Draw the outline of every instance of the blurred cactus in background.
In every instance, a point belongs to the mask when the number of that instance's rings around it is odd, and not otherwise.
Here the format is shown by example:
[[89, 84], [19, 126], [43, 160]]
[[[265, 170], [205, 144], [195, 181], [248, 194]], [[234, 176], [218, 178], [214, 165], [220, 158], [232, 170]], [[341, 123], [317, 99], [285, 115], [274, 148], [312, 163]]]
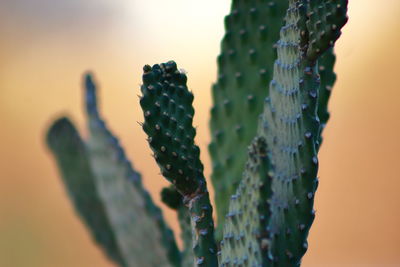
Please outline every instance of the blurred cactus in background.
[[218, 224], [214, 224], [212, 207], [198, 147], [195, 143], [196, 130], [193, 126], [193, 95], [187, 87], [187, 78], [174, 61], [144, 67], [142, 94], [140, 101], [144, 116], [143, 129], [148, 136], [148, 141], [162, 174], [172, 185], [162, 190], [162, 201], [176, 212], [182, 232], [183, 249], [179, 250], [172, 232], [165, 222], [160, 208], [156, 206], [141, 182], [141, 177], [127, 158], [123, 149], [102, 118], [97, 108], [96, 87], [90, 73], [85, 78], [86, 108], [89, 133], [87, 140], [83, 140], [68, 118], [61, 118], [52, 125], [47, 136], [47, 142], [61, 171], [62, 179], [78, 213], [95, 240], [113, 262], [121, 266], [299, 266], [308, 246], [307, 236], [315, 215], [313, 208], [314, 197], [318, 184], [318, 151], [322, 141], [322, 131], [329, 117], [327, 106], [331, 90], [335, 81], [333, 46], [347, 20], [347, 0], [299, 0], [277, 1], [233, 0], [231, 12], [225, 19], [226, 32], [218, 59], [218, 79], [212, 88], [213, 102], [210, 124], [212, 139], [209, 149], [213, 165], [211, 180], [215, 190], [215, 204]]

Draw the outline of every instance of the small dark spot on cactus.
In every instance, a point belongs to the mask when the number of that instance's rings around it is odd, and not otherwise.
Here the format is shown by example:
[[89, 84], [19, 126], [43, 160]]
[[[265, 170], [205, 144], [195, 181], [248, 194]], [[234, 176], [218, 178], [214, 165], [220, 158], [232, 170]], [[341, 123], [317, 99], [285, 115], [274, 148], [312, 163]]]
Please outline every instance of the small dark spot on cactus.
[[187, 87], [183, 86], [184, 85], [179, 85], [176, 90], [178, 97], [184, 97], [185, 94], [187, 94]]
[[200, 229], [199, 232], [200, 235], [205, 236], [208, 234], [208, 230], [206, 229]]
[[305, 137], [308, 139], [310, 139], [312, 137], [312, 133], [308, 131], [305, 133]]
[[240, 125], [236, 125], [235, 127], [235, 131], [238, 136], [241, 137], [243, 133], [243, 127]]
[[272, 253], [270, 252], [268, 252], [268, 260], [270, 261], [274, 261], [274, 257]]
[[276, 6], [276, 5], [274, 1], [270, 1], [268, 4], [269, 7], [272, 8]]
[[201, 265], [205, 262], [204, 257], [199, 257], [201, 258], [197, 258], [196, 263], [197, 265]]
[[287, 228], [286, 231], [286, 235], [290, 236], [292, 233], [291, 229], [289, 228]]
[[252, 9], [251, 7], [249, 12], [252, 19], [255, 19], [257, 16], [257, 9], [253, 7]]
[[235, 58], [236, 52], [234, 49], [232, 49], [228, 51], [228, 55], [231, 60], [233, 60]]
[[306, 67], [304, 71], [305, 74], [308, 75], [312, 75], [313, 71], [312, 73], [312, 68], [310, 67]]
[[249, 56], [251, 62], [254, 63], [257, 57], [256, 56], [256, 50], [252, 48], [252, 50], [251, 48], [248, 52]]
[[311, 200], [312, 199], [314, 195], [313, 192], [309, 192], [307, 195], [307, 198]]
[[267, 27], [264, 25], [260, 25], [258, 31], [259, 29], [259, 32], [261, 39], [265, 39], [267, 36]]
[[225, 162], [226, 166], [232, 166], [234, 160], [234, 156], [233, 155], [229, 155], [231, 156], [226, 157]]
[[316, 98], [317, 96], [317, 91], [315, 90], [311, 90], [310, 89], [309, 94], [312, 98]]
[[248, 39], [248, 34], [246, 30], [245, 29], [241, 29], [239, 32], [240, 38], [242, 42], [246, 42]]
[[[226, 78], [224, 74], [219, 74], [218, 79], [218, 83], [222, 86], [224, 85]], [[224, 87], [219, 87], [219, 88], [223, 88]]]
[[259, 72], [259, 74], [261, 78], [262, 81], [265, 82], [266, 82], [268, 77], [268, 73], [266, 69], [262, 68], [264, 69], [260, 69]]
[[177, 70], [177, 66], [175, 62], [171, 60], [172, 61], [168, 61], [166, 64], [162, 64], [164, 65], [166, 71], [170, 73], [171, 72], [173, 72]]
[[304, 231], [306, 226], [304, 225], [306, 224], [300, 224], [299, 223], [298, 228], [300, 231]]
[[279, 137], [275, 136], [273, 138], [273, 144], [275, 144], [275, 146], [278, 142], [278, 138]]
[[253, 103], [255, 99], [254, 95], [250, 94], [248, 96], [247, 94], [247, 99], [249, 103]]
[[223, 38], [223, 42], [227, 44], [228, 46], [232, 44], [233, 42], [233, 35], [231, 31], [228, 30], [227, 29]]
[[314, 164], [318, 164], [318, 159], [315, 155], [312, 159], [312, 160]]
[[240, 72], [236, 72], [235, 74], [235, 78], [237, 83], [239, 86], [242, 85], [243, 81], [243, 74]]
[[146, 64], [143, 68], [143, 71], [146, 73], [151, 71], [152, 70], [151, 66]]
[[239, 11], [237, 9], [233, 9], [235, 10], [232, 10], [231, 14], [234, 19], [235, 17], [235, 19], [239, 17]]
[[293, 257], [293, 253], [291, 253], [288, 249], [286, 252], [286, 256], [290, 259], [294, 258]]
[[232, 111], [232, 104], [230, 100], [229, 99], [225, 99], [223, 102], [223, 104], [225, 111], [227, 115], [230, 115]]

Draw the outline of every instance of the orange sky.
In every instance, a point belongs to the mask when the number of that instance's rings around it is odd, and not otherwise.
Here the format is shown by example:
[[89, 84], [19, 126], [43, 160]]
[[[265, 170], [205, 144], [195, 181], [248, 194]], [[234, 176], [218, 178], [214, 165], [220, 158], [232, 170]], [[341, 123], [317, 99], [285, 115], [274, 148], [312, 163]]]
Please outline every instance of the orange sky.
[[[3, 0], [0, 12], [0, 121], [0, 266], [11, 267], [30, 266], [34, 267], [111, 266], [90, 239], [67, 198], [53, 162], [43, 142], [44, 133], [50, 122], [59, 114], [69, 114], [83, 131], [84, 125], [82, 110], [81, 74], [88, 69], [93, 70], [101, 86], [100, 91], [102, 111], [109, 124], [121, 140], [136, 168], [143, 173], [145, 183], [159, 204], [158, 192], [166, 184], [152, 158], [144, 135], [135, 121], [143, 121], [137, 98], [143, 64], [175, 59], [188, 73], [190, 86], [194, 92], [196, 113], [195, 122], [198, 127], [197, 141], [201, 148], [207, 176], [210, 170], [206, 147], [209, 141], [208, 124], [210, 103], [210, 85], [215, 80], [216, 70], [215, 58], [219, 51], [219, 42], [223, 32], [222, 18], [229, 10], [229, 0], [202, 0], [146, 0], [98, 0], [91, 3], [75, 0], [36, 0]], [[304, 266], [400, 266], [400, 176], [399, 172], [400, 146], [400, 87], [399, 83], [400, 1], [396, 0], [350, 0], [349, 20], [337, 45], [338, 59], [336, 69], [338, 77], [330, 105], [332, 117], [325, 132], [325, 140], [320, 153], [320, 186], [316, 196], [317, 216], [310, 235], [309, 250], [304, 259]], [[169, 222], [175, 226], [174, 214], [163, 206]]]

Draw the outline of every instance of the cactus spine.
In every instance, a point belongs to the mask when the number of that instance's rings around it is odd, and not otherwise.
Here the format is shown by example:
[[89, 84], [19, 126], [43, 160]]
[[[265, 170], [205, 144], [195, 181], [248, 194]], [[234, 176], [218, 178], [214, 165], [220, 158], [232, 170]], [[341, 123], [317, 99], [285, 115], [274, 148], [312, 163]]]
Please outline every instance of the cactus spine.
[[[117, 139], [110, 133], [98, 112], [94, 84], [90, 75], [86, 77], [86, 99], [90, 138], [84, 142], [68, 119], [60, 119], [50, 129], [47, 140], [61, 170], [64, 181], [77, 210], [99, 244], [114, 262], [121, 266], [298, 266], [307, 248], [307, 236], [315, 216], [313, 208], [314, 197], [318, 184], [318, 153], [322, 140], [322, 132], [329, 118], [327, 106], [331, 90], [336, 78], [333, 69], [335, 60], [333, 46], [347, 20], [347, 0], [322, 0], [254, 1], [233, 0], [231, 14], [225, 18], [226, 32], [218, 59], [218, 80], [213, 87], [213, 102], [210, 126], [212, 134], [212, 141], [209, 148], [213, 164], [212, 182], [215, 188], [218, 224], [215, 233], [211, 204], [200, 158], [200, 151], [194, 140], [196, 132], [192, 124], [194, 113], [193, 94], [187, 89], [187, 76], [178, 70], [176, 63], [172, 61], [158, 65], [144, 67], [142, 94], [140, 101], [144, 116], [143, 129], [148, 136], [148, 141], [162, 174], [172, 185], [162, 191], [162, 201], [176, 211], [182, 232], [184, 248], [179, 252], [170, 230], [162, 218], [161, 211], [153, 202], [141, 183], [140, 175], [133, 169]], [[147, 246], [139, 240], [146, 240]]]

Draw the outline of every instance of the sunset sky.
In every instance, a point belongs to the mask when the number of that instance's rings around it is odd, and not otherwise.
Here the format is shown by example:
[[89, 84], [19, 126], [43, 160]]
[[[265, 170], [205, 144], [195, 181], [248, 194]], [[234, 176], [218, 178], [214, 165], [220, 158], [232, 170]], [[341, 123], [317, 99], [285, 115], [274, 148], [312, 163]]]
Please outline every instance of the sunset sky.
[[[196, 141], [201, 148], [207, 178], [210, 173], [210, 164], [207, 148], [210, 138], [208, 129], [209, 111], [211, 105], [210, 88], [216, 77], [216, 58], [223, 33], [223, 17], [229, 12], [230, 0], [85, 0], [1, 0], [0, 11], [0, 267], [101, 267], [112, 266], [95, 245], [75, 212], [65, 192], [53, 160], [44, 143], [44, 135], [51, 122], [60, 115], [69, 115], [82, 133], [86, 134], [82, 105], [81, 75], [88, 70], [93, 71], [100, 86], [101, 110], [109, 125], [121, 141], [134, 165], [143, 175], [145, 184], [158, 204], [160, 189], [168, 183], [161, 177], [145, 140], [145, 136], [137, 122], [143, 120], [137, 97], [143, 65], [163, 62], [173, 59], [188, 72], [189, 84], [195, 95], [195, 121], [198, 133]], [[349, 20], [336, 47], [337, 57], [336, 70], [338, 77], [329, 107], [332, 115], [324, 135], [324, 143], [320, 152], [320, 185], [316, 195], [316, 219], [310, 233], [309, 250], [304, 258], [304, 267], [400, 266], [400, 6], [400, 0], [349, 0]], [[160, 203], [171, 226], [177, 228], [175, 214]]]

